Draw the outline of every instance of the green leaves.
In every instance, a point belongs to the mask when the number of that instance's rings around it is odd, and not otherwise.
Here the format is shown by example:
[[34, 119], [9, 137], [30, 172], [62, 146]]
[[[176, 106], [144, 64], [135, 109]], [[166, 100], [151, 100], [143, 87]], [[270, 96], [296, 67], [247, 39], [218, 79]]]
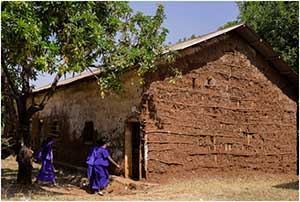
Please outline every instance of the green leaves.
[[240, 23], [238, 20], [233, 20], [235, 21], [230, 21], [225, 24], [222, 26], [217, 29], [220, 30], [231, 27]]
[[[166, 28], [160, 27], [165, 17], [162, 6], [158, 6], [155, 16], [146, 16], [139, 12], [132, 14], [131, 9], [123, 3], [121, 11], [116, 12], [121, 15], [117, 21], [116, 18], [108, 18], [108, 25], [114, 25], [119, 30], [107, 29], [111, 31], [117, 31], [113, 34], [111, 34], [111, 38], [107, 37], [106, 43], [105, 54], [101, 55], [103, 62], [102, 68], [103, 72], [99, 81], [100, 88], [102, 93], [109, 89], [122, 90], [122, 85], [120, 79], [122, 74], [134, 68], [135, 68], [141, 84], [144, 83], [143, 78], [146, 73], [156, 70], [155, 61], [160, 60], [166, 48], [164, 42], [168, 31]], [[125, 10], [128, 12], [121, 12]]]
[[[100, 90], [103, 92], [111, 89], [120, 91], [122, 86], [120, 79], [124, 73], [135, 68], [138, 75], [140, 77], [141, 83], [145, 74], [156, 69], [154, 62], [166, 56], [162, 54], [166, 49], [164, 42], [168, 30], [160, 26], [165, 18], [163, 6], [158, 6], [155, 16], [147, 16], [140, 12], [133, 14], [127, 2], [89, 2], [3, 2], [2, 7], [2, 54], [4, 55], [2, 64], [7, 66], [10, 72], [24, 71], [24, 74], [12, 73], [12, 75], [25, 75], [34, 81], [38, 72], [58, 73], [61, 74], [73, 72], [82, 72], [97, 61], [101, 64], [102, 75], [99, 81]], [[22, 85], [21, 82], [17, 85]]]
[[262, 37], [271, 44], [274, 49], [294, 70], [298, 72], [299, 68], [299, 34], [299, 2], [295, 1], [288, 2], [280, 1], [270, 1], [250, 2], [244, 1], [246, 2], [237, 2], [240, 12], [240, 14], [237, 20], [228, 22], [218, 29], [220, 30], [235, 25], [241, 22], [244, 22], [257, 32], [258, 35]]
[[282, 56], [285, 61], [295, 70], [298, 71], [299, 67], [299, 48], [298, 50], [299, 42], [299, 2], [293, 1], [294, 2], [274, 1], [270, 1], [266, 2], [237, 2], [240, 10], [240, 15], [239, 19], [245, 22], [252, 28], [261, 36], [272, 45], [277, 53]]

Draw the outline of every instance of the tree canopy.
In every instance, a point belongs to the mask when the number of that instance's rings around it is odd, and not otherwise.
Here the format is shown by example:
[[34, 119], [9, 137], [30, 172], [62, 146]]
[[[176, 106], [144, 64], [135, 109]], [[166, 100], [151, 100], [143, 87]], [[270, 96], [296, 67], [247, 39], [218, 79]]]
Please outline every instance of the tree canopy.
[[229, 22], [220, 28], [224, 28], [232, 26], [241, 22], [244, 22], [257, 32], [257, 34], [263, 38], [272, 45], [274, 49], [292, 68], [298, 72], [299, 66], [299, 2], [297, 1], [266, 1], [252, 2], [245, 1], [241, 2], [237, 2], [240, 12], [237, 20]]
[[138, 72], [140, 76], [154, 67], [153, 62], [163, 51], [165, 47], [163, 44], [167, 33], [167, 29], [160, 27], [165, 17], [163, 7], [159, 6], [154, 16], [146, 16], [139, 12], [134, 15], [131, 9], [126, 2], [4, 2], [2, 6], [2, 63], [6, 68], [9, 74], [14, 77], [15, 83], [14, 90], [22, 84], [20, 72], [22, 68], [28, 68], [29, 78], [35, 80], [38, 72], [56, 73], [81, 72], [96, 61], [100, 63], [102, 69], [108, 73], [100, 80], [101, 88], [106, 89], [112, 87], [120, 87], [118, 80], [120, 74], [134, 65], [138, 65]]
[[[22, 137], [26, 146], [30, 146], [31, 142], [29, 130], [30, 118], [36, 112], [42, 110], [55, 91], [58, 82], [62, 75], [66, 73], [82, 72], [88, 67], [100, 68], [102, 73], [98, 83], [103, 93], [108, 89], [120, 90], [122, 86], [120, 79], [123, 73], [134, 68], [141, 80], [146, 73], [155, 70], [154, 62], [163, 58], [170, 59], [169, 54], [162, 54], [166, 48], [164, 43], [168, 30], [161, 26], [165, 17], [163, 6], [159, 5], [154, 16], [147, 16], [140, 12], [134, 13], [127, 2], [101, 1], [72, 2], [68, 1], [62, 2], [7, 2], [2, 2], [1, 13], [2, 31], [1, 38], [1, 61], [3, 77], [5, 81], [3, 88], [9, 97], [13, 98], [17, 111], [18, 135]], [[28, 99], [32, 97], [31, 80], [36, 80], [39, 73], [56, 74], [50, 89], [46, 91], [42, 100], [37, 103], [34, 99]]]

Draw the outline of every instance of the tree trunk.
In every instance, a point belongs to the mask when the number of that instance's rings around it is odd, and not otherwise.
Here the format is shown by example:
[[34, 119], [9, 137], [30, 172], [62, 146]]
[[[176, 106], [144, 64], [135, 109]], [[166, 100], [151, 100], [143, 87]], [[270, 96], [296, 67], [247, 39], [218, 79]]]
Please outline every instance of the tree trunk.
[[18, 170], [17, 181], [18, 184], [27, 185], [31, 185], [32, 183], [32, 177], [31, 179], [32, 173], [32, 162], [31, 160], [33, 152], [32, 151], [30, 148], [24, 145], [20, 150], [19, 154], [17, 156], [17, 160], [19, 168]]
[[[31, 145], [30, 122], [30, 118], [37, 112], [43, 109], [46, 104], [51, 97], [54, 93], [58, 82], [62, 74], [58, 72], [51, 86], [51, 89], [49, 89], [42, 100], [40, 104], [35, 105], [34, 98], [31, 106], [29, 108], [27, 105], [28, 98], [31, 96], [31, 91], [29, 83], [30, 73], [30, 69], [24, 68], [27, 65], [23, 65], [23, 69], [21, 74], [22, 78], [22, 89], [20, 93], [16, 93], [17, 95], [15, 98], [17, 106], [18, 124], [17, 136], [23, 139], [23, 144], [22, 148], [18, 150], [17, 160], [19, 168], [18, 170], [17, 183], [22, 184], [28, 185], [32, 183], [32, 163], [31, 159], [33, 153], [31, 149]], [[14, 90], [13, 86], [10, 87]]]
[[19, 117], [19, 125], [18, 129], [20, 137], [23, 139], [23, 144], [28, 147], [31, 147], [31, 143], [30, 126], [30, 120], [28, 116], [26, 115], [28, 114], [20, 114]]
[[33, 153], [31, 149], [31, 145], [30, 124], [30, 118], [26, 110], [26, 103], [27, 99], [25, 98], [21, 99], [17, 101], [18, 109], [18, 134], [23, 140], [23, 145], [19, 151], [17, 157], [18, 166], [19, 166], [17, 179], [17, 183], [20, 184], [28, 185], [32, 184], [32, 163], [31, 159]]
[[6, 89], [2, 86], [3, 103], [2, 104], [4, 108], [4, 112], [2, 115], [3, 117], [1, 121], [3, 121], [4, 126], [3, 137], [8, 138], [10, 137], [15, 138], [16, 136], [16, 122], [17, 118], [16, 111], [14, 105], [13, 99], [6, 93], [7, 89]]
[[2, 95], [1, 100], [2, 105], [1, 108], [1, 127], [3, 127], [4, 125], [3, 132], [1, 135], [2, 138], [6, 138], [11, 139], [7, 142], [10, 144], [8, 144], [6, 149], [4, 148], [3, 150], [3, 146], [2, 144], [1, 158], [5, 158], [14, 153], [17, 154], [16, 151], [16, 144], [19, 138], [17, 136], [17, 121], [16, 123], [17, 118], [17, 114], [15, 106], [15, 102], [10, 90], [7, 78], [5, 74], [1, 68], [1, 91]]

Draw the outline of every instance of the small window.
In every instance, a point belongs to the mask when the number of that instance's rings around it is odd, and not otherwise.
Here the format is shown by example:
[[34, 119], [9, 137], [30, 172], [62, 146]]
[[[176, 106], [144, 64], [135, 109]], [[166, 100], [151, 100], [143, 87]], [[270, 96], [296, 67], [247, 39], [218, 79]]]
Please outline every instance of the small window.
[[94, 126], [94, 125], [92, 121], [87, 121], [89, 122], [85, 122], [85, 124], [83, 132], [83, 140], [85, 144], [92, 144], [93, 142]]

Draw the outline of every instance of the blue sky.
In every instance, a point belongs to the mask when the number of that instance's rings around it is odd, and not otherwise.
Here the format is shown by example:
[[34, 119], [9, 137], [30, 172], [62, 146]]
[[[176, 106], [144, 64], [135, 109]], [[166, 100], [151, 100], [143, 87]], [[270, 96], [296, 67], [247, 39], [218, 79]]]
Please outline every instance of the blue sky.
[[198, 35], [196, 36], [206, 34], [210, 32], [216, 31], [222, 25], [229, 21], [235, 20], [239, 13], [236, 3], [232, 1], [209, 1], [201, 1], [197, 2], [193, 1], [190, 2], [186, 1], [182, 2], [178, 1], [168, 1], [146, 2], [130, 2], [130, 6], [136, 11], [141, 11], [145, 14], [149, 15], [153, 15], [155, 13], [157, 5], [160, 4], [164, 5], [165, 11], [167, 17], [163, 25], [165, 27], [169, 29], [169, 34], [167, 38], [166, 42], [176, 43], [180, 38], [189, 37], [193, 34]]
[[[174, 44], [180, 39], [187, 38], [194, 34], [197, 36], [209, 33], [217, 30], [220, 26], [224, 25], [228, 21], [236, 20], [239, 13], [237, 5], [234, 1], [192, 1], [190, 2], [186, 1], [144, 1], [133, 1], [128, 4], [136, 11], [141, 11], [147, 15], [152, 15], [155, 13], [157, 5], [160, 4], [164, 5], [166, 17], [162, 27], [166, 27], [169, 31], [166, 41], [168, 43]], [[53, 81], [53, 76], [47, 75], [42, 75], [38, 77], [38, 80], [32, 83], [38, 87], [45, 85]]]

